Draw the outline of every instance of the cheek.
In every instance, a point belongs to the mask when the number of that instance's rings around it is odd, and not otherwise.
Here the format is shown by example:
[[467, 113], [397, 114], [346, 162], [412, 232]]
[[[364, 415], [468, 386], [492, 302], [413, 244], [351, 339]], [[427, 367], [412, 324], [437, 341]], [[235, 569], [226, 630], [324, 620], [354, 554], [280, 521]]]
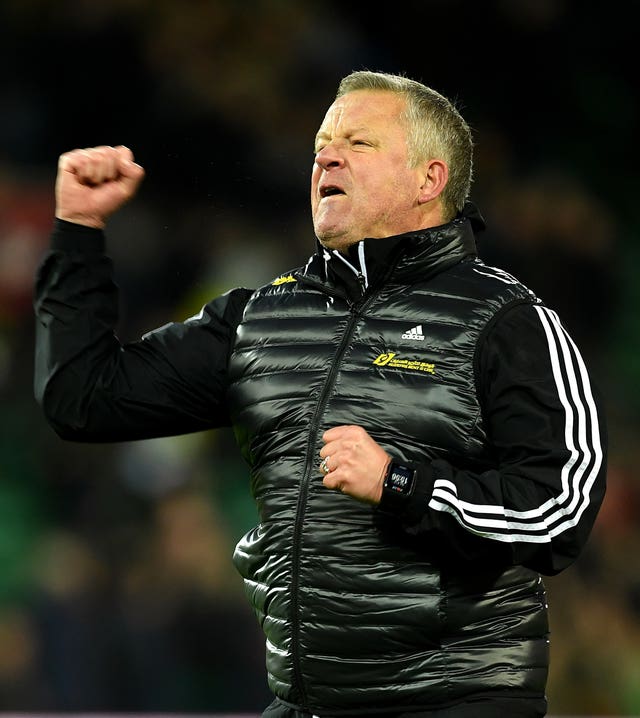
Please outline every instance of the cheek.
[[404, 205], [407, 192], [407, 186], [403, 178], [393, 175], [387, 175], [386, 177], [370, 182], [368, 187], [363, 187], [364, 191], [363, 196], [367, 198], [367, 203], [371, 212], [379, 214], [386, 214], [398, 205]]
[[400, 170], [390, 178], [389, 187], [389, 197], [393, 204], [399, 207], [405, 207], [412, 204], [418, 194], [418, 189], [415, 177]]
[[317, 190], [319, 183], [321, 171], [316, 164], [314, 164], [311, 175], [310, 188], [310, 194], [312, 201], [316, 201], [317, 194]]

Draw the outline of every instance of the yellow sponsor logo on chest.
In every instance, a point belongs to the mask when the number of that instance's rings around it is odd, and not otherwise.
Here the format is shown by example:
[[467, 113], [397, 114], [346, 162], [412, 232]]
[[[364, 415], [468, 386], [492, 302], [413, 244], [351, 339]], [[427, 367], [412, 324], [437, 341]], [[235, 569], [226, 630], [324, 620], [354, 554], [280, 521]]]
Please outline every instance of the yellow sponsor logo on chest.
[[275, 279], [271, 284], [274, 286], [278, 286], [283, 284], [285, 283], [294, 282], [298, 281], [290, 274], [286, 276], [281, 276]]
[[431, 374], [435, 374], [435, 364], [414, 359], [409, 359], [399, 358], [396, 352], [380, 353], [372, 362], [375, 365], [408, 370], [425, 372]]

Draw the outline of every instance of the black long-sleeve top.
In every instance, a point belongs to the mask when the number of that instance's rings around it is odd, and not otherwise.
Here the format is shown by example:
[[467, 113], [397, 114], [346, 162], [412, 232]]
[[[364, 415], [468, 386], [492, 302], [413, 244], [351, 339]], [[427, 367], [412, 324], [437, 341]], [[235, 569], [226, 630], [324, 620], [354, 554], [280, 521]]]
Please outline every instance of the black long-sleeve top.
[[[565, 330], [551, 330], [559, 321], [553, 312], [532, 304], [518, 303], [504, 311], [483, 336], [476, 357], [476, 385], [498, 468], [475, 476], [440, 459], [417, 467], [416, 489], [398, 514], [407, 532], [415, 536], [444, 535], [452, 549], [467, 560], [488, 554], [508, 563], [522, 564], [546, 574], [558, 573], [576, 558], [588, 537], [605, 492], [606, 462], [606, 437], [603, 406], [579, 352]], [[124, 441], [201, 431], [230, 424], [225, 403], [228, 353], [251, 289], [237, 288], [208, 303], [198, 316], [154, 330], [139, 340], [122, 346], [115, 333], [118, 317], [118, 295], [102, 232], [56, 220], [51, 248], [41, 264], [36, 285], [37, 340], [34, 390], [53, 428], [65, 439], [96, 442]]]

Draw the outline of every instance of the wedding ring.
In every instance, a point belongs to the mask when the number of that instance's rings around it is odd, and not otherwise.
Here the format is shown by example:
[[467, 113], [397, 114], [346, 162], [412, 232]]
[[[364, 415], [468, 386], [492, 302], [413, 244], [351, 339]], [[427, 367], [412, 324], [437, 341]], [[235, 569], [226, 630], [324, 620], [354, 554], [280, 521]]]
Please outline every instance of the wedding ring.
[[326, 476], [330, 471], [328, 465], [329, 455], [322, 460], [322, 461], [320, 465], [320, 469]]

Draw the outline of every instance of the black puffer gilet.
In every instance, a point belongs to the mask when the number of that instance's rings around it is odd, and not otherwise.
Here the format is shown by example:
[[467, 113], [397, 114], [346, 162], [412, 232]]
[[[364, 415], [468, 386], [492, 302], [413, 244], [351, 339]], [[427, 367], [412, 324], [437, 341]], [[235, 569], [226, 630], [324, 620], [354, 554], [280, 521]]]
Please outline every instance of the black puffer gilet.
[[248, 303], [231, 356], [229, 404], [238, 441], [251, 468], [252, 487], [261, 522], [238, 543], [234, 559], [266, 636], [268, 681], [273, 693], [286, 703], [322, 716], [426, 709], [480, 694], [543, 695], [548, 666], [547, 619], [543, 586], [539, 575], [518, 566], [496, 571], [448, 564], [427, 555], [401, 531], [396, 521], [371, 506], [324, 487], [318, 469], [322, 432], [340, 424], [359, 424], [395, 458], [413, 463], [441, 457], [464, 469], [480, 471], [492, 465], [474, 379], [474, 355], [480, 334], [499, 310], [510, 302], [533, 300], [530, 292], [513, 278], [478, 261], [470, 221], [463, 218], [438, 228], [405, 236], [386, 273], [355, 302], [346, 298], [344, 288], [327, 277], [325, 259], [315, 254], [308, 265], [256, 291]]

